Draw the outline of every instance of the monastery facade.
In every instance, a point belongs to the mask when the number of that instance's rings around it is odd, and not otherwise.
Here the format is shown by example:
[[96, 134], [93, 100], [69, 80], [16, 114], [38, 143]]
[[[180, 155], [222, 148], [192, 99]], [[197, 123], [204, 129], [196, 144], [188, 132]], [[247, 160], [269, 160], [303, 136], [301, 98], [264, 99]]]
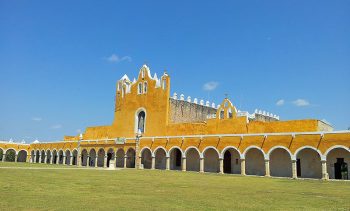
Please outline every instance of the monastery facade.
[[256, 110], [253, 114], [246, 112], [238, 111], [229, 99], [225, 98], [219, 106], [198, 99], [175, 94], [170, 95], [170, 77], [166, 72], [159, 78], [155, 73], [153, 78], [148, 67], [144, 64], [139, 72], [138, 77], [132, 81], [125, 74], [117, 83], [113, 124], [104, 126], [88, 127], [84, 133], [76, 136], [65, 136], [61, 142], [40, 142], [36, 141], [31, 144], [24, 144], [5, 142], [0, 142], [0, 152], [2, 161], [41, 163], [60, 165], [75, 165], [82, 167], [156, 169], [221, 173], [230, 174], [253, 175], [296, 178], [340, 179], [349, 179], [348, 163], [350, 165], [350, 131], [333, 131], [332, 127], [326, 123], [316, 119], [281, 121], [278, 116], [265, 112]]

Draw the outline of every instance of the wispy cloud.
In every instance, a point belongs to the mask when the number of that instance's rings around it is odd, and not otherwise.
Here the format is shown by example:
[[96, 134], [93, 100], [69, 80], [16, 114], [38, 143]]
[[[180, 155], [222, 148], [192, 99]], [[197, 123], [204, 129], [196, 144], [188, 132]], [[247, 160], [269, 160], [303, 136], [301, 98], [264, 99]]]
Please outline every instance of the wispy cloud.
[[122, 56], [122, 57], [115, 54], [112, 54], [112, 55], [106, 58], [106, 60], [112, 63], [118, 63], [124, 61], [131, 62], [132, 60], [133, 59], [129, 56]]
[[218, 87], [219, 83], [214, 81], [210, 82], [208, 82], [203, 85], [203, 90], [208, 91], [212, 91], [216, 89]]
[[295, 106], [302, 107], [310, 106], [310, 104], [307, 100], [303, 99], [298, 99], [292, 102]]
[[284, 99], [281, 99], [277, 101], [276, 104], [278, 106], [283, 106], [285, 103]]
[[80, 133], [79, 134], [83, 131], [81, 129], [77, 129], [76, 132], [76, 133]]
[[42, 121], [42, 118], [40, 117], [33, 117], [32, 120], [35, 121]]
[[52, 126], [51, 125], [51, 129], [58, 129], [62, 128], [62, 125], [61, 124], [57, 124]]

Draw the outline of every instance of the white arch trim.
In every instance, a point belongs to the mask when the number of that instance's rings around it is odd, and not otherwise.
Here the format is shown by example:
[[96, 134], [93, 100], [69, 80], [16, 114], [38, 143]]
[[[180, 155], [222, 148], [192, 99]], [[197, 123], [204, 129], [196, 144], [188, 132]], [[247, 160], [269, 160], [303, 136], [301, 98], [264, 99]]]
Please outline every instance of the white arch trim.
[[160, 146], [159, 146], [157, 147], [156, 147], [152, 154], [152, 155], [154, 158], [156, 154], [159, 149], [165, 150], [164, 151], [166, 155], [166, 157], [169, 157], [169, 153], [168, 152], [164, 147]]
[[283, 149], [287, 151], [291, 159], [292, 160], [296, 160], [296, 159], [289, 149], [287, 147], [283, 146], [275, 146], [271, 148], [266, 155], [268, 158], [269, 160], [270, 158], [270, 156], [273, 151], [277, 149]]
[[228, 146], [226, 147], [222, 150], [221, 157], [224, 158], [224, 155], [227, 150], [232, 149], [238, 152], [240, 158], [245, 158], [241, 156], [243, 155], [242, 154], [239, 149], [233, 146]]
[[134, 128], [134, 132], [135, 134], [138, 133], [138, 114], [142, 111], [146, 112], [145, 113], [144, 126], [144, 132], [142, 133], [146, 133], [147, 116], [147, 112], [145, 108], [143, 107], [138, 108], [135, 112], [135, 117]]
[[305, 149], [310, 149], [315, 151], [319, 154], [321, 161], [325, 161], [326, 159], [320, 151], [320, 150], [317, 149], [317, 148], [310, 146], [304, 146], [299, 148], [295, 151], [294, 156], [296, 160], [297, 158], [297, 156], [299, 152]]
[[146, 150], [148, 149], [150, 152], [153, 157], [153, 155], [152, 151], [149, 147], [145, 147], [141, 149], [139, 155], [139, 157], [142, 157], [142, 153]]
[[64, 157], [65, 155], [65, 151], [63, 149], [59, 149], [61, 150], [58, 150], [58, 157], [61, 151], [64, 152], [62, 153]]
[[327, 150], [324, 154], [324, 158], [325, 156], [326, 160], [328, 155], [332, 150], [337, 149], [343, 149], [349, 152], [350, 152], [350, 148], [347, 147], [342, 145], [337, 145], [333, 146], [328, 149]]
[[210, 149], [214, 149], [212, 150], [216, 151], [217, 154], [220, 160], [222, 158], [221, 154], [215, 147], [211, 146], [206, 146], [208, 147], [204, 148], [201, 154], [203, 155], [201, 155], [204, 159], [206, 151]]
[[243, 153], [242, 156], [243, 159], [245, 159], [247, 152], [252, 149], [256, 149], [260, 151], [261, 152], [262, 152], [264, 159], [267, 160], [269, 159], [264, 151], [263, 151], [260, 147], [254, 145], [247, 147]]
[[16, 155], [17, 155], [18, 151], [17, 153], [16, 149], [12, 148], [7, 148], [5, 152], [3, 153], [6, 154], [8, 152], [6, 151], [13, 150], [14, 150]]
[[184, 153], [183, 151], [180, 147], [176, 146], [174, 146], [170, 148], [168, 152], [169, 156], [170, 156], [172, 151], [175, 149], [176, 149], [180, 150], [181, 154], [182, 157]]
[[199, 155], [200, 158], [204, 158], [202, 157], [202, 153], [200, 153], [199, 149], [197, 147], [191, 146], [187, 148], [184, 152], [183, 157], [186, 158], [187, 154], [190, 149], [193, 149], [197, 151]]

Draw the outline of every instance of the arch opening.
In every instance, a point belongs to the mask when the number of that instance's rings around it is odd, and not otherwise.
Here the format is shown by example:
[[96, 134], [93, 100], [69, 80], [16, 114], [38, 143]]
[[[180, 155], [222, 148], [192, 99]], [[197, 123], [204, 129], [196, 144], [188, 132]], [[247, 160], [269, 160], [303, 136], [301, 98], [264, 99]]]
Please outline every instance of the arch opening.
[[10, 162], [15, 162], [16, 152], [14, 149], [7, 149], [5, 156], [5, 161]]
[[321, 158], [318, 152], [313, 149], [309, 148], [305, 148], [298, 152], [296, 157], [297, 159], [297, 176], [301, 178], [315, 178], [319, 179], [322, 178], [322, 169]]
[[350, 152], [342, 148], [335, 148], [330, 151], [327, 155], [327, 170], [330, 179], [346, 180], [350, 180], [349, 164], [350, 166]]
[[104, 149], [100, 149], [98, 152], [98, 157], [97, 166], [100, 167], [104, 167], [105, 150]]
[[270, 164], [270, 174], [271, 176], [282, 177], [292, 177], [292, 164], [291, 157], [287, 150], [282, 148], [275, 148], [270, 154], [269, 160]]
[[241, 162], [239, 153], [236, 149], [232, 148], [230, 148], [226, 150], [223, 157], [224, 173], [229, 174], [240, 174], [241, 172]]
[[89, 166], [91, 167], [95, 167], [95, 164], [96, 160], [95, 162], [96, 157], [96, 153], [95, 149], [91, 149], [89, 155]]
[[156, 151], [155, 156], [155, 168], [158, 169], [165, 170], [166, 168], [166, 153], [164, 149], [160, 148]]
[[212, 149], [214, 148], [210, 148], [205, 151], [204, 152], [204, 171], [207, 172], [213, 172], [218, 173], [220, 170], [219, 155], [216, 150]]
[[88, 153], [86, 149], [83, 149], [81, 155], [81, 165], [83, 166], [87, 166], [88, 164]]
[[252, 148], [247, 151], [245, 156], [246, 174], [249, 175], [253, 175], [264, 176], [265, 174], [265, 161], [264, 156], [262, 152], [256, 148]]
[[150, 150], [151, 149], [146, 148], [142, 150], [141, 157], [141, 165], [143, 165], [143, 168], [146, 169], [151, 169], [152, 165], [152, 154]]
[[17, 162], [26, 162], [27, 156], [27, 151], [23, 150], [20, 150], [18, 153], [17, 158]]
[[173, 170], [181, 170], [182, 162], [182, 152], [177, 148], [175, 148], [171, 150], [170, 155], [170, 169]]
[[70, 165], [71, 163], [71, 154], [70, 150], [66, 150], [65, 155], [66, 156], [65, 163], [63, 164]]
[[129, 168], [135, 168], [135, 159], [136, 153], [134, 149], [132, 148], [128, 149], [128, 150], [126, 154], [127, 157], [126, 162], [126, 167]]
[[[115, 157], [114, 150], [113, 149], [109, 149], [107, 153], [107, 162], [106, 166], [109, 167], [110, 167], [111, 161], [111, 160], [114, 161]], [[114, 165], [115, 167], [115, 164]]]
[[117, 156], [116, 159], [116, 167], [119, 168], [123, 168], [124, 166], [124, 159], [125, 161], [124, 157], [126, 156], [124, 150], [122, 149], [118, 149], [116, 155]]
[[192, 148], [186, 152], [186, 171], [197, 171], [197, 173], [200, 169], [200, 157], [199, 153], [196, 149]]

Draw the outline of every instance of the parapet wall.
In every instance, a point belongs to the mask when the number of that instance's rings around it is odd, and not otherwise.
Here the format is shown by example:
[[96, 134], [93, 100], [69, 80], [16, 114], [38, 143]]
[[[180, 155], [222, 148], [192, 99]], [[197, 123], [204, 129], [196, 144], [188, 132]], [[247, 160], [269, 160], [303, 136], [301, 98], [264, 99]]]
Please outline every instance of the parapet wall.
[[211, 107], [181, 100], [177, 100], [170, 98], [170, 113], [169, 117], [170, 119], [170, 123], [183, 123], [198, 122], [202, 122], [206, 121], [208, 115], [212, 115], [216, 114], [216, 109]]

